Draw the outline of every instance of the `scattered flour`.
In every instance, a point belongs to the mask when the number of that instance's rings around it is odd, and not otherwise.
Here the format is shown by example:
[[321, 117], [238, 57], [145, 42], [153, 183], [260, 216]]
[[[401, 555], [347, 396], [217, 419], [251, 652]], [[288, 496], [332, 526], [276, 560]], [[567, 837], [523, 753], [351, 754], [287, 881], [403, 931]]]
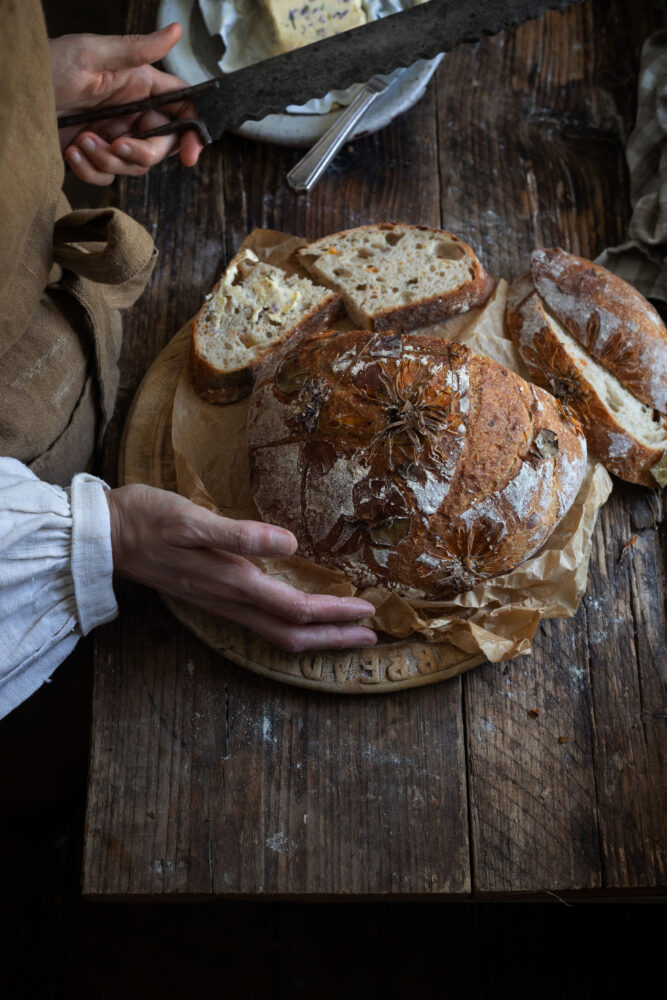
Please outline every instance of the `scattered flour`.
[[273, 836], [266, 839], [266, 846], [277, 854], [286, 854], [289, 850], [289, 841], [287, 836], [282, 832], [276, 832]]

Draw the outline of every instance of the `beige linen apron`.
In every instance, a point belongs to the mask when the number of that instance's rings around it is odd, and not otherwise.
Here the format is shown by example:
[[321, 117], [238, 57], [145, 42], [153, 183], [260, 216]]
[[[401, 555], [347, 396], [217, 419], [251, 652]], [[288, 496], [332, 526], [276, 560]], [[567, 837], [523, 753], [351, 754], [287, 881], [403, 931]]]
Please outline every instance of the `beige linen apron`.
[[64, 485], [88, 465], [113, 411], [118, 384], [117, 360], [122, 340], [118, 310], [130, 305], [142, 291], [152, 271], [156, 254], [150, 235], [129, 217], [114, 209], [72, 211], [61, 191], [64, 168], [58, 140], [46, 29], [38, 0], [23, 0], [6, 5], [0, 46], [0, 455], [19, 458], [44, 480]]

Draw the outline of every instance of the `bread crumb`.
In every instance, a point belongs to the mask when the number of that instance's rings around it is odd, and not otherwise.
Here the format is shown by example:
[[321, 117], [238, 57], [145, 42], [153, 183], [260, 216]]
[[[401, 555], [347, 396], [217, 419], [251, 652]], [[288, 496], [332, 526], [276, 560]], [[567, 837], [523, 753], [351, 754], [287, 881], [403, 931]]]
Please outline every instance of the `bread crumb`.
[[543, 800], [550, 794], [550, 790], [549, 788], [545, 788], [542, 792], [540, 792], [538, 797], [542, 800]]
[[569, 738], [565, 736], [559, 736], [558, 739], [559, 744], [564, 744], [568, 742], [569, 742]]
[[535, 718], [539, 716], [540, 714], [540, 710], [536, 708], [530, 708], [528, 714]]
[[621, 551], [619, 559], [619, 563], [621, 562], [632, 546], [634, 546], [638, 539], [638, 535], [636, 534], [627, 542], [626, 542]]

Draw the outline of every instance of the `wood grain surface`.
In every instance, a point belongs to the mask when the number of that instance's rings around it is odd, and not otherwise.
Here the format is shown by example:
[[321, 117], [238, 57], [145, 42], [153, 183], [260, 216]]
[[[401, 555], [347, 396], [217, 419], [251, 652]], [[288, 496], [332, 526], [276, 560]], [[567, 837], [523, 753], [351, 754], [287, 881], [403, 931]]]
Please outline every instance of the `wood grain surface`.
[[[532, 655], [501, 665], [484, 664], [461, 678], [391, 695], [352, 700], [288, 688], [227, 663], [176, 622], [153, 593], [119, 584], [120, 618], [97, 632], [93, 735], [84, 859], [84, 893], [107, 898], [278, 897], [496, 897], [526, 893], [637, 893], [664, 890], [664, 676], [667, 642], [664, 596], [663, 501], [657, 493], [617, 482], [596, 530], [588, 589], [576, 618], [543, 623]], [[191, 172], [172, 161], [121, 185], [121, 206], [151, 230], [161, 254], [150, 288], [126, 319], [120, 404], [107, 444], [105, 476], [114, 482], [119, 436], [132, 397], [146, 368], [199, 304], [248, 230], [260, 225], [311, 237], [384, 218], [443, 226], [469, 241], [490, 271], [511, 279], [525, 267], [534, 245], [556, 245], [591, 258], [623, 238], [630, 212], [623, 145], [634, 118], [639, 54], [643, 39], [664, 25], [663, 4], [652, 0], [590, 0], [447, 55], [422, 101], [385, 129], [346, 146], [311, 195], [294, 195], [284, 181], [299, 152], [225, 136]], [[132, 0], [128, 30], [149, 31], [155, 22], [155, 0]]]

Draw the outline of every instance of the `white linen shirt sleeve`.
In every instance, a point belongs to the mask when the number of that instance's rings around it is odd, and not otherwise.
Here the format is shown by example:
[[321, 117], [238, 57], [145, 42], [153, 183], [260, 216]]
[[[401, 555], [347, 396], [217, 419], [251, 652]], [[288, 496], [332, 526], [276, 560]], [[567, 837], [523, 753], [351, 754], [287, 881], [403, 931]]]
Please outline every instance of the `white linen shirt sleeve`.
[[112, 586], [112, 558], [109, 511], [104, 492], [110, 488], [101, 480], [86, 473], [75, 476], [69, 490], [43, 482], [18, 460], [0, 457], [0, 719], [6, 715], [45, 682], [73, 649], [79, 639], [95, 627], [117, 617], [118, 609]]

